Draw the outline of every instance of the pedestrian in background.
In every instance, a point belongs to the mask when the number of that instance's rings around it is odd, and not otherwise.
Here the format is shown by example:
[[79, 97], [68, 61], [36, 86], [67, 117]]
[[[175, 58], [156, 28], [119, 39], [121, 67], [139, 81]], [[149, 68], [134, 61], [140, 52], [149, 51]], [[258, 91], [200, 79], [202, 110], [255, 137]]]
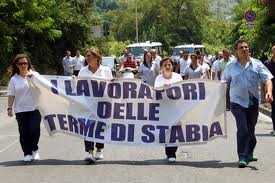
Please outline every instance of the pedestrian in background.
[[272, 84], [271, 80], [273, 77], [266, 67], [258, 60], [254, 59], [249, 56], [249, 46], [247, 41], [243, 40], [239, 40], [234, 44], [236, 51], [237, 55], [237, 59], [232, 61], [226, 66], [222, 76], [222, 80], [226, 81], [230, 86], [230, 92], [231, 110], [236, 120], [237, 130], [237, 150], [239, 159], [238, 163], [238, 167], [242, 168], [246, 167], [249, 162], [258, 160], [254, 155], [254, 150], [257, 143], [255, 133], [255, 128], [258, 118], [259, 93], [259, 89], [258, 84], [261, 82], [265, 83], [267, 92], [266, 91], [265, 99], [272, 102]]
[[201, 78], [203, 74], [202, 69], [199, 65], [198, 62], [198, 56], [196, 54], [192, 54], [191, 57], [191, 63], [190, 65], [186, 67], [185, 72], [184, 80], [185, 78], [185, 80], [190, 79], [199, 79]]
[[[173, 61], [169, 58], [165, 58], [160, 61], [160, 66], [162, 70], [162, 74], [158, 75], [155, 81], [154, 86], [155, 87], [168, 87], [173, 83], [175, 83], [183, 80], [180, 74], [173, 72]], [[169, 147], [165, 147], [165, 152], [167, 156], [168, 161], [171, 162], [175, 162], [176, 160], [176, 152], [178, 148], [177, 146], [171, 146]]]
[[[275, 44], [272, 48], [272, 57], [264, 62], [265, 65], [269, 70], [274, 77], [275, 75]], [[275, 136], [275, 104], [274, 100], [271, 104], [272, 107], [271, 116], [273, 124], [273, 129], [271, 133], [271, 134]], [[275, 80], [273, 77], [272, 80], [273, 89], [272, 93], [274, 99], [275, 96]]]
[[41, 116], [33, 97], [27, 79], [28, 76], [35, 75], [40, 75], [34, 71], [31, 62], [30, 58], [25, 54], [17, 54], [13, 60], [12, 67], [12, 76], [9, 82], [8, 89], [8, 105], [7, 112], [8, 116], [12, 117], [14, 111], [18, 125], [19, 133], [19, 137], [21, 146], [24, 153], [24, 161], [29, 162], [34, 159], [39, 161], [40, 157], [38, 151], [38, 144], [40, 136], [40, 128]]
[[[86, 52], [86, 58], [88, 65], [82, 68], [81, 69], [78, 76], [81, 77], [86, 77], [97, 78], [106, 79], [110, 80], [113, 79], [112, 72], [110, 68], [106, 66], [101, 65], [102, 56], [100, 50], [96, 48], [88, 48]], [[85, 146], [85, 150], [87, 154], [84, 160], [92, 164], [93, 162], [94, 164], [95, 160], [100, 160], [104, 158], [103, 154], [102, 153], [102, 149], [104, 148], [104, 144], [102, 143], [95, 143], [91, 141], [87, 141], [85, 140], [84, 142]], [[97, 148], [95, 156], [94, 156], [93, 152], [94, 150], [94, 146]]]
[[78, 76], [79, 72], [82, 67], [84, 67], [84, 64], [85, 60], [84, 56], [81, 55], [80, 50], [77, 50], [76, 53], [76, 55], [73, 59], [73, 70], [74, 68], [73, 74], [76, 76]]
[[67, 55], [63, 58], [62, 63], [64, 71], [64, 75], [67, 76], [72, 76], [73, 74], [73, 65], [74, 67], [73, 62], [73, 57], [71, 57], [71, 53], [70, 51], [66, 51], [65, 54]]

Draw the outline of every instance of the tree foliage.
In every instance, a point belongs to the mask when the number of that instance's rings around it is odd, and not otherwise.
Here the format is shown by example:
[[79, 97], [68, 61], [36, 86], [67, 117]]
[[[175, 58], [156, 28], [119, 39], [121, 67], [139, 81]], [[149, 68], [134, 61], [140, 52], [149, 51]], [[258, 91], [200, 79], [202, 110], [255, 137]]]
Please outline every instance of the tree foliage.
[[[255, 0], [249, 0], [245, 1], [241, 1], [240, 5], [236, 7], [234, 14], [234, 20], [236, 24], [235, 29], [234, 27], [232, 41], [242, 38], [248, 40], [250, 43], [252, 52], [254, 56], [259, 56], [264, 52], [268, 52], [271, 48], [275, 41], [274, 30], [275, 32], [275, 22], [274, 17], [271, 17], [268, 12], [270, 7], [267, 6], [267, 4], [260, 3], [259, 1]], [[248, 10], [251, 9], [255, 11], [257, 15], [257, 17], [255, 21], [255, 26], [251, 30], [247, 27], [246, 22], [246, 20], [244, 20], [244, 12]]]

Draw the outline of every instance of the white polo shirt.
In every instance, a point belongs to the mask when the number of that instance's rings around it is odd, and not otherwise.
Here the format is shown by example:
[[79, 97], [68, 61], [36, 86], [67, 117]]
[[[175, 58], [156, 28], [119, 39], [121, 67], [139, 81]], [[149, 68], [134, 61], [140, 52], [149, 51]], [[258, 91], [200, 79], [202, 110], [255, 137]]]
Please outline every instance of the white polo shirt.
[[[8, 96], [13, 96], [15, 97], [14, 102], [14, 112], [17, 113], [31, 111], [35, 111], [33, 110], [37, 109], [37, 105], [33, 97], [27, 80], [27, 75], [26, 77], [22, 77], [19, 75], [15, 74], [10, 80], [8, 87]], [[30, 73], [34, 75], [39, 75], [39, 73], [35, 72], [30, 70]]]
[[183, 80], [180, 74], [173, 72], [172, 71], [172, 75], [171, 79], [168, 79], [164, 78], [163, 74], [158, 75], [155, 81], [154, 86], [155, 87], [161, 87], [165, 84], [169, 85], [170, 84], [178, 82]]
[[111, 79], [113, 78], [111, 69], [109, 67], [101, 65], [99, 67], [95, 73], [93, 73], [88, 69], [89, 65], [86, 66], [81, 68], [81, 69], [78, 76], [81, 77], [91, 77], [105, 79]]
[[80, 55], [79, 57], [75, 56], [73, 62], [74, 65], [75, 63], [74, 67], [74, 70], [79, 71], [84, 65], [85, 60], [84, 56]]

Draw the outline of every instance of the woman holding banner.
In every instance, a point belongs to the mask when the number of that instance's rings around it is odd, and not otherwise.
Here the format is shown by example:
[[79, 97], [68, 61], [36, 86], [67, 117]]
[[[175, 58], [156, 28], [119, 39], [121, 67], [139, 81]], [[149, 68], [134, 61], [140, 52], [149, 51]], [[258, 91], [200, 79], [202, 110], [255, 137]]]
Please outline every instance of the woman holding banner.
[[[178, 82], [183, 80], [180, 74], [173, 72], [173, 61], [169, 58], [168, 57], [161, 60], [160, 65], [162, 70], [162, 74], [158, 75], [155, 81], [154, 87], [169, 87], [170, 85], [170, 84]], [[165, 152], [167, 156], [168, 161], [171, 162], [175, 162], [176, 160], [176, 152], [178, 147], [176, 146], [172, 146], [174, 147], [165, 147]]]
[[[101, 62], [102, 58], [100, 50], [96, 48], [90, 48], [86, 50], [86, 60], [88, 64], [88, 65], [82, 68], [81, 69], [78, 76], [81, 77], [88, 77], [104, 79], [109, 79], [109, 80], [113, 79], [112, 73], [111, 69], [105, 66], [101, 65]], [[94, 149], [94, 142], [84, 140], [85, 146], [85, 150], [87, 154], [84, 160], [92, 164], [93, 162], [94, 164], [95, 160], [103, 159], [104, 157], [102, 153], [102, 149], [104, 148], [104, 144], [100, 143], [96, 143], [95, 146], [97, 149], [95, 157], [93, 153]]]
[[18, 125], [20, 142], [22, 149], [24, 153], [24, 161], [29, 162], [33, 160], [39, 160], [40, 158], [38, 151], [38, 144], [40, 136], [40, 127], [41, 117], [40, 113], [37, 108], [37, 105], [31, 93], [30, 87], [27, 80], [27, 76], [38, 75], [38, 73], [33, 71], [32, 65], [29, 57], [25, 54], [17, 54], [13, 60], [12, 67], [12, 77], [9, 82], [8, 89], [8, 105], [7, 112], [8, 116], [13, 117], [13, 111], [15, 112], [16, 118]]

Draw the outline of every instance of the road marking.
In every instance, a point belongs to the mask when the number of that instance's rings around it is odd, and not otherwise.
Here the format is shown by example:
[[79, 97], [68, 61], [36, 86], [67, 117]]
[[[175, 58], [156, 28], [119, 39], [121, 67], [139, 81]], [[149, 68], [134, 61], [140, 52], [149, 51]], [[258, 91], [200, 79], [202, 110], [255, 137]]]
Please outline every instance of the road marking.
[[0, 150], [0, 153], [4, 152], [6, 150], [18, 142], [18, 140], [16, 140], [14, 141], [10, 144], [4, 148]]

